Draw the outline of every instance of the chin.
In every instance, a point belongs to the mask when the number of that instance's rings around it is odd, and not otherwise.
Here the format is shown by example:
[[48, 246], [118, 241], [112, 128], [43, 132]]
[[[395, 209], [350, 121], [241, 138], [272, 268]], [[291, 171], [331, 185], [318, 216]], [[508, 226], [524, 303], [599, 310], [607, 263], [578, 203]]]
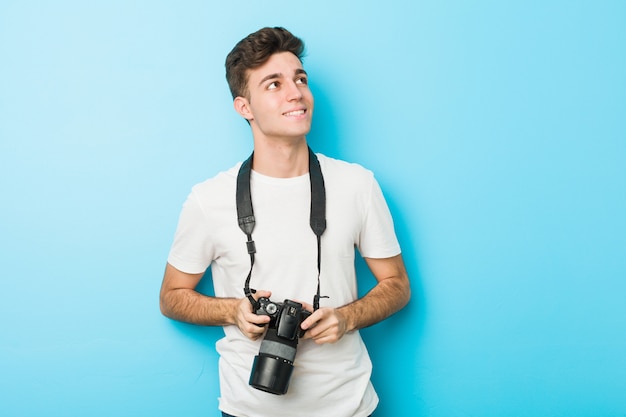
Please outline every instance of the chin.
[[299, 137], [307, 135], [310, 131], [311, 130], [311, 126], [309, 124], [308, 126], [304, 126], [300, 128], [296, 129], [290, 129], [284, 132], [286, 136]]

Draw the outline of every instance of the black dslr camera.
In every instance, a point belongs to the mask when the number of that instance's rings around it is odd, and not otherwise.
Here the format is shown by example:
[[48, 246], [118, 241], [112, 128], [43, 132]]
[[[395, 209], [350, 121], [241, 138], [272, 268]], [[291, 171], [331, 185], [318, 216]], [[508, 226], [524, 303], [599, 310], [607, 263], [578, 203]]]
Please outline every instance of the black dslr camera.
[[266, 315], [270, 317], [267, 331], [263, 340], [258, 354], [255, 358], [250, 377], [249, 384], [258, 389], [274, 394], [286, 394], [292, 372], [299, 337], [302, 337], [304, 333], [299, 325], [312, 314], [304, 309], [302, 304], [287, 299], [282, 303], [273, 302], [269, 298], [261, 297], [256, 302], [254, 307], [256, 315]]

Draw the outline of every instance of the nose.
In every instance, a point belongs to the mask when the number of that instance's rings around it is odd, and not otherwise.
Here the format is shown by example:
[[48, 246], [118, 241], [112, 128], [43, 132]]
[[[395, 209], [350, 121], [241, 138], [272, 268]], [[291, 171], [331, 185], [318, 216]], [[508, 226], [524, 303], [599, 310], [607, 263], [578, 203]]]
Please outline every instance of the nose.
[[290, 101], [299, 101], [303, 96], [301, 89], [296, 83], [295, 81], [291, 81], [287, 83], [288, 87], [287, 92], [287, 100]]

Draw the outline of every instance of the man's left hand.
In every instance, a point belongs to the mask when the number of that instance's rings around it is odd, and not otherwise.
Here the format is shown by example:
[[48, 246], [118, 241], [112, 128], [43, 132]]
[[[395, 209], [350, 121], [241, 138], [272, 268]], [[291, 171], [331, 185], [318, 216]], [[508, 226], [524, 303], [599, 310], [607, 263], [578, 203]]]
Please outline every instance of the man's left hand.
[[[345, 316], [337, 309], [325, 307], [327, 308], [321, 308], [314, 312], [305, 320], [301, 324], [301, 328], [306, 331], [302, 339], [311, 339], [317, 344], [334, 343], [340, 340], [347, 331], [347, 324]], [[312, 310], [311, 306], [304, 305], [310, 311]]]

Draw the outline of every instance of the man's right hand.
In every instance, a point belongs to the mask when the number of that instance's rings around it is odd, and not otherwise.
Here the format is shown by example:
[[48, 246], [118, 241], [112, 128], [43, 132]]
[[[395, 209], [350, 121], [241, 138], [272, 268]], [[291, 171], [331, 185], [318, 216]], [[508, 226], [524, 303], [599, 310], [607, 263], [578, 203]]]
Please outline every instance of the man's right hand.
[[[235, 319], [235, 323], [244, 335], [252, 340], [256, 340], [265, 333], [267, 323], [270, 321], [270, 317], [265, 315], [258, 315], [254, 313], [252, 305], [247, 297], [243, 297], [239, 302]], [[254, 295], [255, 301], [262, 297], [270, 298], [272, 292], [259, 290]]]
[[[160, 307], [163, 314], [168, 317], [183, 322], [206, 326], [219, 326], [236, 325], [246, 337], [255, 340], [264, 334], [267, 324], [270, 320], [269, 316], [255, 314], [248, 298], [222, 298], [207, 296], [197, 292], [196, 287], [202, 278], [203, 274], [191, 274], [180, 271], [167, 263], [160, 294]], [[255, 299], [272, 296], [270, 291], [256, 291]]]

